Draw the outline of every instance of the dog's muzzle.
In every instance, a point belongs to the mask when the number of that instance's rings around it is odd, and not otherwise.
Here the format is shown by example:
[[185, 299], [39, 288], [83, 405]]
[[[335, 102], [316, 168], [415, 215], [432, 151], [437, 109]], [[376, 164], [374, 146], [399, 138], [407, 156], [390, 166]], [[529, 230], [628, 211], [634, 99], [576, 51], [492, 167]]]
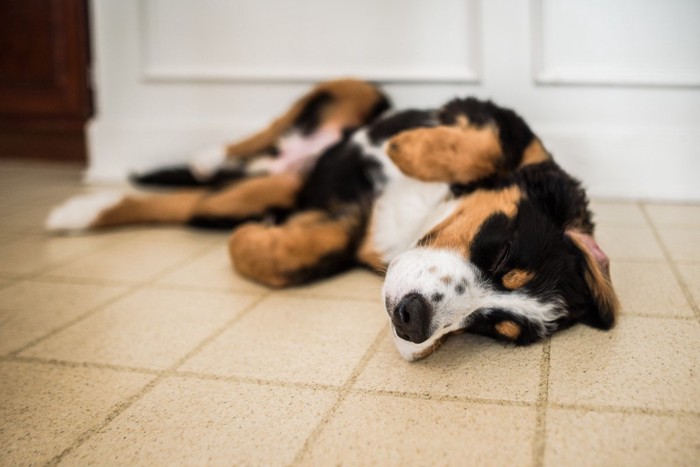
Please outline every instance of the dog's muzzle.
[[419, 247], [407, 251], [396, 257], [390, 264], [385, 277], [383, 292], [385, 306], [392, 324], [395, 343], [402, 356], [408, 360], [415, 360], [431, 353], [445, 335], [462, 328], [461, 310], [467, 312], [471, 309], [469, 303], [472, 297], [470, 292], [471, 286], [476, 280], [476, 271], [468, 262], [455, 251]]

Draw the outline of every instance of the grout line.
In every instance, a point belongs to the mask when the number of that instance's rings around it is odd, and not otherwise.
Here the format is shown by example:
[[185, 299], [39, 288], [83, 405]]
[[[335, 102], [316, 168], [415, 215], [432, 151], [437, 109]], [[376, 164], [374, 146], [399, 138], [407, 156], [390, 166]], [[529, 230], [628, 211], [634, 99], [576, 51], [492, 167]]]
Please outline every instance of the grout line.
[[165, 370], [157, 373], [156, 377], [143, 387], [135, 394], [115, 406], [111, 412], [99, 423], [90, 428], [84, 432], [75, 440], [73, 444], [65, 449], [49, 461], [46, 465], [57, 465], [66, 456], [81, 446], [93, 436], [98, 433], [124, 412], [145, 396], [158, 384], [166, 378], [176, 375], [176, 369], [214, 339], [224, 332], [225, 329], [232, 325], [258, 305], [269, 294], [263, 295], [252, 301], [247, 307], [226, 323], [206, 338]]
[[544, 461], [546, 444], [546, 420], [549, 384], [551, 346], [551, 337], [544, 344], [540, 366], [540, 379], [537, 406], [537, 410], [535, 432], [533, 443], [533, 459], [532, 466], [540, 466], [544, 465]]
[[350, 392], [350, 389], [354, 384], [359, 376], [364, 370], [370, 359], [376, 352], [388, 330], [389, 324], [383, 325], [370, 346], [354, 369], [350, 376], [343, 386], [341, 387], [336, 401], [331, 408], [330, 408], [305, 441], [303, 445], [294, 458], [291, 465], [301, 465], [303, 459], [313, 444], [319, 437], [324, 428], [328, 424]]
[[110, 299], [91, 308], [77, 317], [65, 322], [62, 324], [42, 335], [32, 340], [18, 348], [8, 353], [8, 356], [14, 357], [18, 357], [19, 354], [40, 343], [45, 341], [68, 328], [86, 319], [127, 296], [138, 289], [134, 288], [126, 288], [128, 289]]
[[638, 204], [650, 228], [666, 259], [670, 266], [675, 278], [695, 316], [696, 320], [700, 321], [700, 308], [694, 299], [690, 290], [671, 255], [664, 242], [663, 241], [657, 228], [653, 223], [649, 214], [648, 213], [644, 204], [640, 203]]
[[337, 386], [315, 383], [294, 382], [279, 380], [271, 380], [231, 375], [232, 376], [226, 376], [211, 374], [205, 374], [188, 371], [174, 371], [171, 376], [191, 379], [217, 381], [225, 382], [254, 384], [258, 385], [302, 389], [307, 389], [327, 391], [338, 391], [342, 388]]
[[[44, 265], [44, 266], [33, 271], [14, 275], [15, 280], [30, 280], [35, 279], [45, 274], [50, 274], [50, 271], [56, 270], [89, 255], [95, 254], [101, 251], [115, 247], [130, 240], [129, 238], [124, 238], [122, 239], [115, 239], [113, 243], [105, 245], [101, 248], [98, 246], [91, 247], [84, 251], [76, 253], [64, 259]], [[34, 236], [41, 237], [46, 237], [48, 234], [43, 230]], [[71, 238], [71, 236], [51, 236], [48, 238]], [[24, 235], [31, 235], [31, 233], [27, 233]]]
[[671, 417], [681, 415], [700, 416], [700, 411], [677, 409], [662, 409], [643, 407], [634, 407], [612, 406], [588, 404], [564, 403], [551, 403], [548, 407], [555, 409], [577, 410], [591, 412], [602, 412], [628, 414], [644, 415], [667, 416]]
[[47, 359], [39, 357], [29, 356], [17, 356], [13, 357], [2, 358], [2, 360], [11, 362], [42, 365], [57, 366], [71, 368], [80, 368], [103, 369], [121, 372], [127, 372], [143, 374], [158, 375], [163, 371], [145, 368], [116, 365], [102, 363], [86, 362], [77, 362], [53, 359]]
[[[75, 318], [63, 324], [43, 335], [33, 340], [8, 354], [13, 357], [42, 342], [50, 338], [68, 328], [86, 319], [118, 301], [151, 285], [164, 276], [176, 269], [193, 260], [205, 248], [203, 247], [179, 261], [157, 273], [149, 280], [129, 286], [122, 285], [122, 287], [127, 287], [125, 291], [106, 301], [92, 308]], [[118, 284], [110, 284], [114, 286]]]
[[620, 312], [618, 317], [632, 317], [639, 318], [660, 319], [664, 319], [684, 321], [693, 321], [697, 318], [693, 315], [687, 316], [673, 316], [657, 314], [649, 313], [640, 313], [624, 312]]
[[90, 285], [120, 287], [135, 287], [141, 284], [141, 282], [132, 282], [120, 280], [106, 279], [79, 277], [61, 276], [59, 275], [43, 274], [36, 277], [21, 279], [25, 282], [41, 282], [63, 284]]
[[346, 301], [359, 302], [367, 304], [374, 304], [381, 305], [381, 301], [379, 301], [375, 298], [352, 297], [344, 296], [334, 296], [326, 295], [315, 293], [307, 293], [294, 291], [286, 294], [287, 297], [294, 298], [307, 298], [312, 299], [335, 300]]
[[[364, 303], [365, 304], [382, 304], [378, 300], [370, 298], [335, 296], [313, 293], [307, 293], [290, 290], [283, 291], [275, 290], [276, 296], [285, 298], [321, 300], [347, 301]], [[169, 283], [155, 283], [152, 287], [162, 289], [172, 289], [198, 291], [204, 292], [219, 293], [252, 294], [266, 293], [266, 287], [260, 286], [262, 291], [254, 291], [232, 288]]]
[[120, 415], [149, 392], [162, 380], [165, 378], [164, 374], [160, 374], [155, 377], [147, 384], [134, 394], [116, 405], [100, 423], [88, 429], [80, 435], [72, 445], [66, 448], [60, 453], [47, 462], [45, 465], [58, 465], [64, 457], [72, 452], [83, 444], [95, 434], [99, 432]]
[[177, 368], [183, 364], [186, 361], [198, 353], [207, 345], [217, 338], [248, 314], [273, 292], [272, 291], [254, 298], [250, 304], [235, 316], [225, 323], [188, 352], [166, 370], [169, 376], [173, 376], [177, 375]]
[[466, 396], [454, 396], [441, 394], [405, 392], [386, 390], [380, 390], [357, 388], [351, 388], [347, 391], [354, 394], [359, 394], [375, 396], [382, 396], [416, 400], [427, 400], [439, 402], [459, 402], [477, 404], [495, 405], [509, 407], [535, 407], [537, 403], [531, 402], [500, 399], [494, 399], [478, 398]]

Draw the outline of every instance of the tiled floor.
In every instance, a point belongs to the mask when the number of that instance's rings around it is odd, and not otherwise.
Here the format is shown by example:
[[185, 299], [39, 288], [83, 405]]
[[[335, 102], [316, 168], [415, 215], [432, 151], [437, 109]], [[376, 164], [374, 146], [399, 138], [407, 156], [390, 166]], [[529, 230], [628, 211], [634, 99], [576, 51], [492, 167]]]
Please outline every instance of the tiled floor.
[[614, 280], [623, 305], [619, 325], [608, 334], [579, 325], [535, 346], [518, 348], [468, 334], [450, 339], [435, 355], [416, 363], [405, 363], [394, 349], [379, 295], [381, 279], [359, 270], [328, 281], [293, 290], [272, 292], [233, 275], [224, 250], [225, 235], [166, 228], [127, 229], [87, 236], [51, 237], [42, 232], [41, 223], [51, 205], [80, 190], [78, 169], [2, 162], [0, 168], [0, 465], [46, 464], [147, 465], [193, 464], [334, 465], [699, 465], [700, 453], [700, 206], [596, 201], [594, 206], [599, 224], [599, 239], [611, 257]]

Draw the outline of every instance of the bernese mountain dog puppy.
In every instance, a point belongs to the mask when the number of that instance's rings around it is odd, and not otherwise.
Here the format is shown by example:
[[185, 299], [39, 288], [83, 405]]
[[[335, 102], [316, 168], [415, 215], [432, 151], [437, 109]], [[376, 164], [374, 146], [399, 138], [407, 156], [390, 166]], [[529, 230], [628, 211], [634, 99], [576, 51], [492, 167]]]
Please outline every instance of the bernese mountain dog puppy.
[[196, 158], [193, 171], [167, 170], [139, 177], [142, 182], [186, 181], [217, 186], [148, 196], [90, 195], [70, 200], [52, 212], [46, 226], [53, 231], [96, 229], [136, 223], [180, 223], [201, 226], [226, 226], [234, 229], [228, 243], [232, 265], [242, 276], [272, 287], [288, 287], [321, 279], [361, 264], [384, 275], [383, 298], [398, 350], [408, 361], [428, 356], [448, 334], [467, 331], [525, 345], [579, 321], [604, 330], [614, 325], [618, 302], [610, 280], [608, 259], [594, 239], [594, 225], [582, 184], [562, 170], [524, 120], [513, 111], [474, 97], [455, 99], [435, 110], [388, 111], [389, 101], [376, 87], [358, 80], [341, 80], [320, 84], [262, 132], [247, 139]]

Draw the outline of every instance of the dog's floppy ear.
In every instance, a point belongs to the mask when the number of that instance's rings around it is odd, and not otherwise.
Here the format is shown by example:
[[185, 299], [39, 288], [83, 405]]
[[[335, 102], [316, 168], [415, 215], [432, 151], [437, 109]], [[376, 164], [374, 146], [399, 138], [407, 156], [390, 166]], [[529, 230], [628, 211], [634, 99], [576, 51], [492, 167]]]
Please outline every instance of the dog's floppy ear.
[[568, 229], [566, 234], [576, 247], [581, 251], [584, 261], [584, 278], [591, 295], [592, 301], [596, 309], [590, 316], [590, 324], [603, 329], [610, 329], [614, 324], [619, 307], [619, 302], [612, 285], [609, 268], [609, 259], [600, 248], [591, 235], [575, 229]]
[[424, 181], [454, 183], [467, 183], [495, 173], [502, 151], [496, 127], [489, 124], [478, 127], [464, 123], [453, 126], [438, 126], [430, 128], [418, 128], [402, 132], [388, 141], [387, 154], [403, 173], [410, 177]]

